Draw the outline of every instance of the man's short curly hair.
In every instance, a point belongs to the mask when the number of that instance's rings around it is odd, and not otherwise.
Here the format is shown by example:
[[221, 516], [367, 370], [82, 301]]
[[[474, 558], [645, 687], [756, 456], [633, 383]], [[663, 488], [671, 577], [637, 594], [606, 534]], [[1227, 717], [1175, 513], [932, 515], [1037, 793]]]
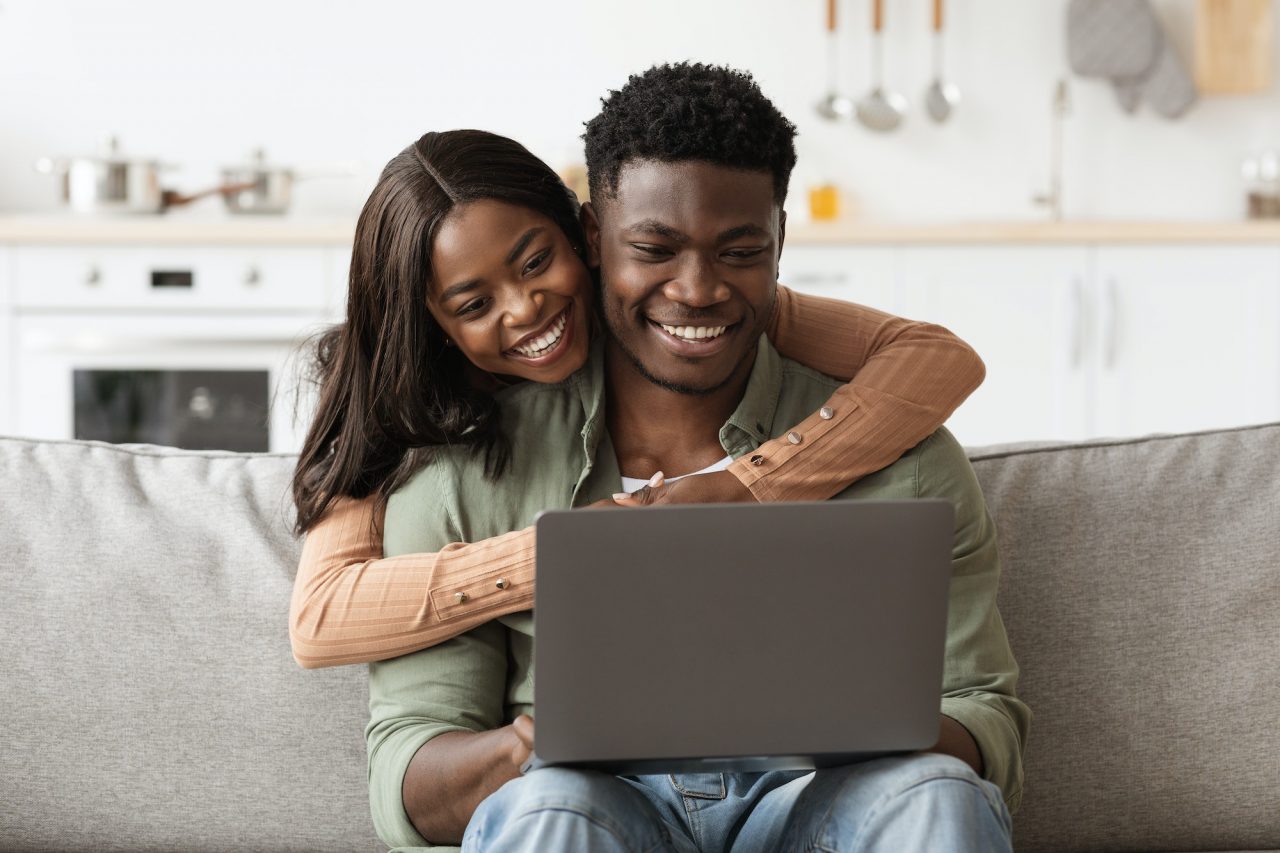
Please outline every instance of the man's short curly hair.
[[602, 100], [602, 111], [585, 125], [585, 152], [591, 198], [615, 197], [621, 168], [633, 160], [672, 162], [696, 160], [739, 169], [766, 171], [772, 174], [775, 198], [779, 206], [785, 201], [791, 172], [796, 162], [795, 127], [764, 95], [750, 73], [721, 66], [684, 62], [654, 66], [640, 75], [632, 75], [625, 85]]

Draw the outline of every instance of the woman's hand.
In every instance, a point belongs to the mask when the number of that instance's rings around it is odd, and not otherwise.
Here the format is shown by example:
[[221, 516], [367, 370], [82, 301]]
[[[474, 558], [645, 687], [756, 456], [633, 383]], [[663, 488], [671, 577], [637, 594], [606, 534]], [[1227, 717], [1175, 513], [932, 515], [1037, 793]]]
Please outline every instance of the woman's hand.
[[631, 494], [621, 493], [614, 495], [612, 502], [619, 506], [630, 507], [669, 504], [755, 502], [756, 498], [738, 478], [728, 471], [719, 471], [685, 477], [667, 484], [660, 472], [644, 487]]

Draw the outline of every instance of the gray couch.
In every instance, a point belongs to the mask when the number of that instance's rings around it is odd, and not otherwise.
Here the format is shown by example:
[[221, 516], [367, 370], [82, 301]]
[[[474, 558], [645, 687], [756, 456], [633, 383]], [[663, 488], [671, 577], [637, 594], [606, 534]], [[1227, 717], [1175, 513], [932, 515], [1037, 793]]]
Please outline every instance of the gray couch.
[[[291, 457], [0, 439], [0, 637], [0, 850], [381, 850], [367, 815], [363, 738], [366, 692], [364, 667], [304, 672], [292, 662], [285, 619], [298, 545], [289, 534]], [[1003, 559], [1002, 611], [1024, 673], [1020, 691], [1036, 713], [1026, 763], [1026, 792], [1014, 829], [1022, 852], [1280, 850], [1280, 424], [1200, 434], [1073, 445], [981, 449], [971, 454], [997, 523]]]

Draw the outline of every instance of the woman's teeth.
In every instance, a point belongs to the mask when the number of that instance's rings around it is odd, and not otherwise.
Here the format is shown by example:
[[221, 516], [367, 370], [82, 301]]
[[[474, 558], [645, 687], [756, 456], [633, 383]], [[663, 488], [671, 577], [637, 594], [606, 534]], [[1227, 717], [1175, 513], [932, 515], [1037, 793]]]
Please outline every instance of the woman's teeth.
[[715, 338], [723, 334], [728, 326], [707, 327], [673, 326], [662, 324], [662, 328], [670, 335], [686, 340], [705, 340]]
[[547, 332], [528, 343], [513, 347], [514, 351], [526, 357], [535, 358], [548, 353], [560, 341], [567, 324], [567, 308], [558, 318]]

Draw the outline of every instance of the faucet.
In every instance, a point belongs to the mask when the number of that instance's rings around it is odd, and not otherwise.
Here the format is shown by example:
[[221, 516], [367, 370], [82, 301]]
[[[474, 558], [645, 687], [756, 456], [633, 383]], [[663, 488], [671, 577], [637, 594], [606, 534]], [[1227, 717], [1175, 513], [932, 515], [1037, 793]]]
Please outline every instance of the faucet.
[[1034, 195], [1032, 200], [1036, 205], [1048, 207], [1053, 221], [1058, 222], [1062, 220], [1062, 202], [1063, 142], [1065, 119], [1070, 113], [1071, 106], [1068, 85], [1066, 79], [1059, 79], [1056, 85], [1052, 105], [1052, 117], [1050, 163], [1050, 184], [1048, 192]]

